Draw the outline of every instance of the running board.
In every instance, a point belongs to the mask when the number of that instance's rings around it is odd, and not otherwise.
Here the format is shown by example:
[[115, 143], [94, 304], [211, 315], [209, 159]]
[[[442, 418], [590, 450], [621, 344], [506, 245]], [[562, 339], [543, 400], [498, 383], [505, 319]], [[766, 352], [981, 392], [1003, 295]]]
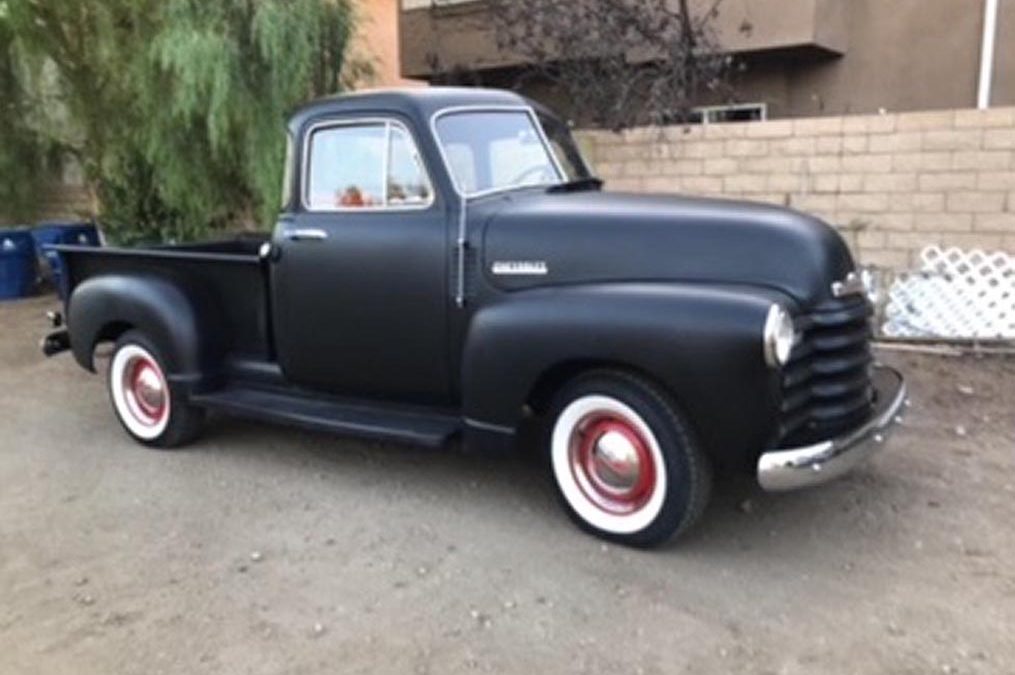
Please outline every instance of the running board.
[[335, 401], [251, 388], [229, 386], [220, 390], [190, 396], [190, 402], [194, 405], [232, 415], [338, 434], [436, 448], [444, 446], [462, 427], [460, 417], [428, 410], [385, 407]]

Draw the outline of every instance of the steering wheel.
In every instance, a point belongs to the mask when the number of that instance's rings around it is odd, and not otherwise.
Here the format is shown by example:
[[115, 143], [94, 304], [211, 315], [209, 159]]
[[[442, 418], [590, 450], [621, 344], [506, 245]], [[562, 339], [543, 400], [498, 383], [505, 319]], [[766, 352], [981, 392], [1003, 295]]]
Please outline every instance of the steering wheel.
[[[535, 165], [524, 170], [513, 179], [509, 184], [513, 186], [528, 184], [527, 180], [531, 175], [535, 176], [544, 175], [550, 180], [556, 177], [550, 166], [545, 165]], [[544, 181], [538, 181], [536, 184]]]

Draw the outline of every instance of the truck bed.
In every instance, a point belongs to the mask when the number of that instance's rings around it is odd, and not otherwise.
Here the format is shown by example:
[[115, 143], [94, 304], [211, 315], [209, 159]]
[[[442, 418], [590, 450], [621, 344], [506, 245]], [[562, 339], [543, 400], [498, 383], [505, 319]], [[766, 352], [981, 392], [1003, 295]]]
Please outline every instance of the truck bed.
[[165, 278], [214, 307], [225, 320], [230, 356], [246, 360], [269, 361], [274, 359], [270, 325], [270, 297], [267, 268], [257, 254], [266, 238], [243, 238], [234, 240], [178, 245], [166, 245], [132, 248], [64, 246], [56, 247], [66, 264], [65, 297], [69, 298], [76, 287], [90, 278], [101, 275], [153, 276]]

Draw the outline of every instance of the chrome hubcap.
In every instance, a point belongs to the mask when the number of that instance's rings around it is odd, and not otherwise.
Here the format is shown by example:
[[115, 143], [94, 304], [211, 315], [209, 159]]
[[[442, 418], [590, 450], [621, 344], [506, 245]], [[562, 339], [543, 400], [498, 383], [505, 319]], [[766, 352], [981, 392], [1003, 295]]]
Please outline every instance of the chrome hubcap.
[[648, 445], [633, 422], [611, 412], [586, 416], [576, 427], [571, 441], [571, 466], [575, 480], [587, 498], [604, 511], [614, 514], [628, 514], [644, 506], [654, 491], [656, 471]]
[[142, 357], [137, 357], [131, 361], [124, 370], [123, 393], [131, 414], [140, 422], [146, 425], [155, 425], [161, 421], [167, 410], [166, 389], [165, 381], [157, 365], [150, 360]]
[[147, 363], [139, 368], [134, 380], [134, 393], [141, 405], [149, 412], [156, 412], [164, 406], [164, 391], [160, 377]]
[[603, 487], [622, 493], [631, 490], [637, 483], [641, 473], [641, 464], [636, 446], [628, 437], [617, 431], [608, 431], [599, 438], [592, 449], [593, 469], [594, 477], [600, 481]]

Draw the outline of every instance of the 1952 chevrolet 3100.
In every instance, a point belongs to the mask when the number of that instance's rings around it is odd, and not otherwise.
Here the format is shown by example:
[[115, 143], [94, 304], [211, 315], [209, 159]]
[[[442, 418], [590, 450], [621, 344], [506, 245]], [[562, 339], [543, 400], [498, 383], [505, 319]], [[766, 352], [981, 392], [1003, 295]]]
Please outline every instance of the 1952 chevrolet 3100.
[[578, 524], [600, 536], [637, 547], [658, 544], [692, 525], [706, 507], [715, 464], [754, 471], [765, 489], [782, 490], [821, 483], [847, 471], [882, 443], [905, 399], [904, 383], [896, 371], [873, 364], [869, 341], [870, 308], [847, 247], [833, 229], [812, 217], [773, 206], [682, 197], [607, 193], [591, 174], [565, 124], [541, 107], [511, 92], [434, 88], [355, 94], [312, 103], [296, 113], [289, 124], [290, 149], [283, 210], [271, 240], [123, 249], [59, 248], [66, 267], [66, 326], [43, 341], [47, 354], [70, 348], [81, 366], [93, 370], [96, 344], [113, 342], [108, 384], [115, 413], [130, 436], [151, 447], [175, 447], [196, 438], [207, 409], [376, 439], [438, 447], [460, 433], [469, 449], [503, 445], [530, 416], [547, 421], [544, 454], [566, 509]]

